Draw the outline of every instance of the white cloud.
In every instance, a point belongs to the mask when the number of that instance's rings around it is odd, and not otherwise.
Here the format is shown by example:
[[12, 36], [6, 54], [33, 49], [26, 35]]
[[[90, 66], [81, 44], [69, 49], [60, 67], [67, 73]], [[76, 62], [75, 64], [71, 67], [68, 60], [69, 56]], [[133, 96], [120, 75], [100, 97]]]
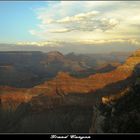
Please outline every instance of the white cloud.
[[31, 45], [37, 46], [44, 47], [48, 46], [47, 47], [49, 46], [50, 47], [60, 47], [70, 44], [77, 44], [81, 45], [79, 44], [90, 45], [103, 45], [119, 43], [122, 44], [120, 43], [126, 44], [130, 44], [136, 46], [140, 46], [140, 42], [139, 40], [134, 38], [132, 39], [123, 39], [119, 38], [121, 39], [107, 39], [93, 40], [89, 39], [73, 41], [61, 41], [63, 40], [59, 41], [55, 40], [48, 41], [32, 42], [18, 42], [17, 45], [26, 46], [26, 45], [30, 45], [33, 46]]
[[98, 39], [103, 40], [113, 40], [113, 38], [124, 39], [130, 40], [128, 39], [131, 38], [138, 38], [140, 34], [139, 26], [140, 24], [140, 10], [139, 5], [140, 7], [140, 2], [129, 2], [121, 1], [123, 2], [117, 1], [81, 1], [63, 1], [59, 2], [49, 2], [49, 6], [42, 7], [36, 10], [37, 11], [38, 19], [40, 20], [40, 24], [39, 24], [37, 29], [33, 29], [29, 31], [33, 35], [39, 36], [40, 38], [48, 40], [66, 40], [70, 41], [75, 40], [94, 40]]
[[46, 23], [44, 20], [43, 23], [44, 25], [44, 21], [46, 25], [47, 24], [51, 24], [57, 27], [58, 28], [62, 26], [63, 27], [65, 28], [61, 29], [57, 29], [50, 32], [57, 33], [67, 32], [74, 31], [93, 31], [98, 29], [104, 31], [111, 29], [117, 25], [118, 25], [119, 22], [116, 19], [112, 18], [103, 18], [100, 14], [99, 16], [99, 12], [95, 11], [91, 11], [91, 12], [84, 13], [80, 13], [70, 17], [71, 16], [68, 16], [58, 20], [51, 19], [47, 20], [46, 18]]
[[100, 44], [104, 44], [105, 46], [105, 44], [120, 43], [129, 44], [133, 45], [138, 46], [140, 45], [140, 40], [136, 39], [132, 38], [134, 39], [123, 39], [119, 38], [121, 39], [112, 39], [104, 40], [106, 39], [98, 40], [79, 40], [78, 42], [85, 44], [95, 45]]
[[61, 47], [61, 45], [59, 45], [63, 42], [55, 41], [43, 41], [41, 42], [19, 42], [15, 45], [24, 46], [32, 46], [45, 47], [45, 46], [50, 47]]
[[49, 31], [49, 32], [54, 33], [63, 33], [72, 31], [72, 29], [68, 29], [64, 28], [62, 29], [50, 30]]
[[46, 23], [50, 23], [48, 24], [54, 23], [58, 23], [65, 24], [74, 22], [78, 22], [83, 21], [89, 19], [93, 19], [94, 17], [95, 16], [99, 13], [96, 11], [89, 11], [91, 12], [84, 13], [80, 13], [73, 16], [68, 16], [58, 20], [54, 20], [52, 19], [46, 20]]

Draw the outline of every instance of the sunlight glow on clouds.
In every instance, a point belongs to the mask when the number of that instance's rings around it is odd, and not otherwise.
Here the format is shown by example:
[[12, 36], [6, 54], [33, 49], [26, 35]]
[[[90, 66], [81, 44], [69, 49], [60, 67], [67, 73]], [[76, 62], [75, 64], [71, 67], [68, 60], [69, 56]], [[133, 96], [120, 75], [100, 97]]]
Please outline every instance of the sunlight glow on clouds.
[[28, 45], [35, 46], [33, 45], [41, 47], [47, 46], [52, 47], [64, 47], [60, 45], [67, 43], [66, 44], [70, 43], [68, 44], [75, 44], [73, 43], [77, 44], [82, 45], [80, 44], [87, 45], [105, 45], [119, 43], [119, 44], [123, 44], [125, 43], [138, 46], [140, 45], [140, 41], [135, 39], [114, 39], [106, 40], [104, 39], [96, 40], [86, 39], [88, 40], [84, 40], [70, 41], [59, 41], [57, 40], [49, 41], [33, 42], [18, 42], [17, 45], [21, 45], [23, 46]]
[[[74, 51], [79, 53], [83, 51], [83, 52], [87, 52], [96, 51], [94, 52], [120, 51], [135, 50], [136, 48], [140, 48], [140, 1], [56, 1], [20, 2], [16, 1], [14, 2], [0, 2], [0, 20], [1, 18], [0, 27], [0, 50], [41, 50], [45, 51], [52, 50], [56, 50], [66, 52]], [[2, 45], [7, 44], [9, 45]]]
[[[59, 29], [51, 31], [49, 32], [57, 33], [62, 32], [79, 31], [90, 31], [99, 30], [97, 29], [104, 31], [111, 29], [117, 25], [118, 23], [118, 21], [117, 20], [112, 18], [112, 19], [105, 18], [99, 17], [97, 16], [99, 15], [98, 12], [92, 11], [91, 12], [83, 13], [78, 14], [70, 17], [69, 16], [58, 20], [50, 19], [46, 21], [43, 21], [43, 24], [54, 24], [52, 25], [57, 26], [63, 29]], [[62, 28], [63, 27], [65, 28]]]
[[49, 5], [46, 7], [41, 7], [37, 9], [36, 10], [38, 17], [37, 17], [40, 21], [40, 23], [36, 29], [31, 29], [29, 32], [33, 35], [37, 36], [41, 39], [46, 40], [59, 40], [63, 41], [66, 40], [71, 42], [72, 41], [82, 40], [82, 38], [85, 40], [95, 40], [99, 39], [104, 40], [112, 40], [116, 38], [122, 40], [120, 39], [124, 39], [129, 40], [129, 38], [133, 38], [136, 40], [138, 40], [140, 33], [139, 29], [140, 25], [140, 9], [139, 7], [140, 3], [138, 2], [128, 2], [122, 1], [124, 2], [116, 1], [98, 1], [100, 2], [94, 1], [62, 1], [60, 2], [49, 2]]

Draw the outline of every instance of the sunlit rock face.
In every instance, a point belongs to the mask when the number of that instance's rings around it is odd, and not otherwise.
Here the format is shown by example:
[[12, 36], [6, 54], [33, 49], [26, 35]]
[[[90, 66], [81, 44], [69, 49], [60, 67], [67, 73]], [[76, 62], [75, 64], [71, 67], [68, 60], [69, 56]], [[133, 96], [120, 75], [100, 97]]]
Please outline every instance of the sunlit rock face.
[[63, 94], [74, 93], [88, 93], [92, 92], [92, 93], [99, 89], [101, 89], [110, 84], [115, 83], [119, 81], [124, 80], [130, 77], [133, 73], [135, 68], [140, 62], [139, 51], [137, 52], [135, 52], [132, 56], [127, 59], [125, 63], [120, 66], [116, 69], [110, 72], [102, 73], [98, 73], [85, 78], [76, 78], [69, 75], [69, 73], [61, 72], [59, 72], [57, 76], [52, 80], [44, 83], [33, 88], [36, 88], [34, 89], [40, 88], [44, 89], [48, 89], [50, 90], [46, 91], [46, 94], [51, 95], [53, 95], [48, 93], [51, 92], [53, 92], [53, 94], [57, 94], [56, 92], [59, 91], [63, 93]]
[[[85, 94], [91, 93], [93, 94], [97, 91], [104, 88], [109, 85], [112, 84], [125, 80], [127, 81], [124, 85], [122, 81], [122, 83], [119, 87], [120, 89], [131, 83], [132, 79], [130, 78], [134, 72], [135, 67], [140, 63], [140, 51], [137, 51], [129, 57], [124, 64], [123, 64], [119, 66], [114, 70], [110, 72], [93, 74], [85, 78], [77, 78], [73, 77], [67, 72], [59, 72], [57, 76], [53, 79], [45, 82], [32, 88], [15, 88], [5, 87], [1, 87], [1, 94], [0, 96], [2, 103], [10, 102], [12, 101], [17, 102], [18, 105], [21, 102], [27, 102], [31, 100], [34, 96], [42, 95], [49, 96], [53, 96], [52, 97], [57, 95], [61, 97], [61, 99], [64, 95], [73, 94], [80, 94], [78, 93]], [[112, 93], [117, 90], [118, 90], [118, 86], [111, 88], [110, 88], [106, 91], [103, 92]], [[51, 52], [50, 57], [54, 58], [53, 55], [57, 56], [61, 58], [63, 58], [62, 54], [60, 54], [57, 52]]]
[[10, 87], [0, 87], [1, 91], [0, 97], [0, 101], [1, 107], [5, 110], [9, 109], [14, 110], [22, 103], [27, 103], [32, 98], [32, 94], [28, 94], [28, 92], [24, 89], [18, 89]]
[[[127, 95], [130, 86], [134, 81], [135, 73], [140, 74], [139, 67], [140, 59], [137, 52], [128, 58], [124, 64], [120, 65], [114, 70], [110, 72], [100, 73], [93, 74], [85, 78], [77, 78], [72, 76], [67, 72], [59, 72], [56, 77], [50, 80], [38, 85], [31, 88], [17, 88], [5, 86], [0, 86], [0, 115], [0, 123], [2, 124], [0, 128], [0, 132], [57, 132], [61, 133], [66, 132], [70, 133], [71, 132], [92, 132], [97, 133], [104, 132], [104, 129], [100, 126], [105, 123], [106, 118], [100, 109], [95, 105], [101, 102], [104, 106], [113, 105], [112, 102], [118, 100], [123, 96]], [[111, 118], [114, 116], [114, 106], [110, 110], [111, 114]], [[113, 132], [117, 132], [114, 129]], [[137, 81], [137, 86], [139, 83]]]
[[71, 53], [67, 54], [63, 54], [57, 51], [53, 51], [46, 53], [35, 51], [28, 52], [18, 51], [16, 52], [0, 52], [0, 85], [13, 86], [19, 88], [30, 88], [40, 84], [53, 78], [57, 75], [57, 73], [61, 71], [68, 72], [75, 77], [86, 77], [92, 74], [94, 74], [98, 72], [100, 73], [107, 72], [113, 70], [119, 65], [123, 63], [124, 61], [130, 54], [126, 53], [121, 54], [120, 52], [116, 54], [112, 53], [108, 54], [110, 55], [104, 54], [77, 54]]
[[121, 70], [123, 69], [128, 70], [134, 70], [135, 66], [139, 64], [140, 62], [140, 51], [137, 51], [133, 53], [126, 61], [123, 65], [118, 68], [118, 69], [122, 69]]

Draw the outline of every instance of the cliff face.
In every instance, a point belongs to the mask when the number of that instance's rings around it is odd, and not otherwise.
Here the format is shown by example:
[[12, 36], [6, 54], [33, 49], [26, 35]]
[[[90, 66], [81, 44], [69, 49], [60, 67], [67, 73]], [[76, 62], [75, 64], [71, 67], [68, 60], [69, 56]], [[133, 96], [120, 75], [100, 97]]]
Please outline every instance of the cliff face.
[[[61, 133], [68, 132], [66, 133], [75, 132], [84, 133], [89, 132], [93, 133], [94, 132], [98, 133], [103, 132], [123, 132], [125, 128], [129, 128], [128, 126], [126, 127], [127, 121], [124, 126], [120, 126], [122, 123], [125, 116], [128, 122], [132, 115], [133, 120], [136, 116], [135, 108], [138, 113], [139, 103], [139, 98], [136, 98], [137, 94], [128, 94], [131, 93], [138, 93], [138, 88], [136, 92], [131, 91], [130, 85], [136, 83], [139, 85], [139, 81], [135, 82], [136, 77], [140, 76], [139, 62], [140, 64], [140, 52], [138, 51], [125, 61], [126, 62], [114, 70], [110, 72], [102, 73], [103, 74], [98, 73], [85, 78], [76, 78], [69, 75], [69, 73], [61, 72], [53, 79], [44, 83], [39, 85], [32, 88], [20, 88], [6, 87], [0, 86], [0, 125], [0, 132], [48, 132], [52, 133], [57, 132]], [[133, 103], [133, 98], [137, 102]], [[127, 113], [130, 114], [130, 117], [127, 116]], [[99, 98], [101, 102], [97, 102]], [[112, 123], [113, 120], [113, 126], [111, 129]], [[135, 122], [134, 124], [139, 123], [140, 122]]]
[[[82, 93], [80, 94], [90, 93], [94, 94], [97, 91], [111, 84], [126, 80], [127, 82], [125, 85], [121, 84], [119, 90], [124, 88], [126, 85], [130, 84], [134, 80], [131, 77], [133, 73], [135, 68], [140, 62], [140, 51], [136, 51], [132, 56], [127, 59], [125, 63], [121, 65], [113, 71], [104, 73], [98, 73], [85, 78], [76, 78], [69, 75], [69, 73], [61, 72], [59, 72], [57, 76], [53, 79], [44, 83], [39, 85], [32, 88], [16, 88], [4, 87], [0, 87], [1, 89], [0, 100], [1, 98], [1, 103], [7, 105], [8, 102], [12, 102], [13, 101], [18, 104], [21, 102], [28, 102], [32, 97], [40, 95], [50, 96], [54, 96], [59, 95], [57, 96], [63, 97], [64, 95], [73, 94], [77, 94]], [[118, 89], [117, 85], [116, 87], [114, 86], [113, 88], [109, 88], [106, 93], [112, 93]], [[62, 57], [62, 54], [58, 54], [59, 57]], [[53, 54], [49, 55], [52, 56]]]
[[139, 52], [135, 52], [132, 56], [127, 59], [125, 63], [120, 66], [116, 69], [110, 72], [102, 73], [98, 73], [90, 76], [86, 78], [76, 78], [71, 76], [67, 73], [63, 72], [58, 73], [58, 74], [53, 80], [49, 81], [46, 82], [33, 88], [34, 89], [43, 89], [47, 91], [46, 94], [47, 95], [57, 94], [56, 92], [59, 90], [62, 94], [75, 93], [88, 93], [92, 92], [92, 93], [99, 89], [101, 89], [106, 86], [110, 84], [118, 82], [126, 79], [130, 77], [133, 73], [135, 68], [140, 62], [140, 52], [138, 51]]
[[122, 93], [118, 93], [117, 96], [113, 96], [103, 97], [103, 102], [95, 106], [94, 105], [91, 127], [89, 130], [90, 133], [96, 132], [97, 133], [139, 133], [140, 131], [140, 109], [139, 111], [140, 105], [139, 101], [140, 99], [140, 80], [139, 75], [136, 79], [136, 80], [129, 88], [125, 89]]
[[[131, 53], [116, 53], [118, 54], [110, 53], [109, 55], [105, 54], [77, 54], [71, 53], [66, 55], [61, 53], [57, 51], [53, 51], [46, 53], [44, 53], [36, 51], [24, 51], [26, 52], [21, 51], [13, 52], [15, 51], [10, 52], [6, 51], [7, 52], [0, 52], [0, 85], [13, 86], [19, 88], [30, 88], [42, 83], [42, 82], [47, 81], [55, 77], [59, 71], [69, 72], [73, 75], [78, 77], [86, 77], [97, 72], [100, 72], [100, 69], [102, 69], [101, 72], [104, 71], [110, 71], [118, 66], [113, 64], [115, 63], [121, 64], [130, 54]], [[113, 66], [113, 67], [102, 68], [102, 66], [109, 65], [109, 64]]]

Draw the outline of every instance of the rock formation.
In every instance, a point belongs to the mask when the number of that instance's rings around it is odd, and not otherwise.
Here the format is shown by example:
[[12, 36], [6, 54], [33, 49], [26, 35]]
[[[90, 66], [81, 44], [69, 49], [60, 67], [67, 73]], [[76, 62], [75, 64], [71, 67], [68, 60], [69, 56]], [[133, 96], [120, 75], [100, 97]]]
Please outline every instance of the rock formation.
[[[127, 81], [127, 83], [123, 85], [123, 83], [120, 87], [120, 89], [123, 89], [126, 85], [131, 84], [132, 80], [131, 77], [133, 73], [135, 68], [140, 62], [140, 51], [136, 51], [133, 55], [128, 58], [125, 63], [121, 65], [113, 71], [104, 73], [98, 73], [85, 78], [76, 78], [69, 75], [69, 73], [63, 72], [59, 72], [57, 76], [53, 79], [49, 81], [43, 83], [32, 88], [22, 88], [24, 89], [19, 88], [1, 87], [1, 91], [0, 98], [2, 102], [3, 103], [7, 102], [5, 101], [13, 100], [17, 102], [25, 102], [29, 101], [32, 97], [40, 95], [51, 96], [62, 95], [73, 94], [79, 94], [79, 93], [83, 94], [87, 94], [91, 93], [93, 94], [97, 91], [101, 89], [102, 89], [108, 85], [119, 82], [125, 80]], [[118, 90], [118, 87], [113, 87], [113, 89], [110, 88], [107, 92], [112, 93], [116, 90]], [[61, 54], [58, 55], [62, 56]], [[54, 54], [53, 52], [52, 55]]]
[[[136, 107], [133, 103], [131, 98], [135, 94], [128, 94], [131, 93], [137, 93], [132, 91], [131, 85], [135, 82], [135, 86], [134, 90], [138, 92], [137, 88], [139, 84], [138, 79], [136, 83], [135, 81], [139, 74], [140, 76], [139, 62], [140, 64], [140, 51], [137, 51], [131, 56], [127, 59], [125, 63], [119, 66], [114, 70], [110, 72], [103, 73], [99, 73], [89, 76], [85, 78], [76, 78], [65, 72], [59, 72], [57, 76], [53, 79], [38, 85], [31, 88], [17, 88], [5, 86], [0, 86], [0, 113], [5, 115], [0, 115], [0, 121], [1, 123], [0, 132], [57, 132], [61, 133], [66, 132], [68, 133], [73, 132], [84, 132], [96, 133], [109, 132], [123, 132], [125, 128], [129, 128], [129, 131], [131, 131], [130, 127], [126, 125], [130, 118], [134, 119], [136, 115], [137, 119], [139, 115], [137, 108], [139, 107], [138, 100], [140, 98], [133, 98], [136, 102]], [[119, 126], [118, 123], [122, 124], [123, 118], [126, 117], [126, 122], [124, 126]], [[124, 115], [118, 114], [120, 113], [124, 113]], [[115, 116], [119, 117], [119, 121]], [[111, 129], [112, 122], [113, 121], [113, 126]], [[134, 129], [138, 131], [138, 127]], [[128, 118], [127, 113], [130, 113]], [[137, 120], [136, 122], [133, 124], [137, 124]]]

